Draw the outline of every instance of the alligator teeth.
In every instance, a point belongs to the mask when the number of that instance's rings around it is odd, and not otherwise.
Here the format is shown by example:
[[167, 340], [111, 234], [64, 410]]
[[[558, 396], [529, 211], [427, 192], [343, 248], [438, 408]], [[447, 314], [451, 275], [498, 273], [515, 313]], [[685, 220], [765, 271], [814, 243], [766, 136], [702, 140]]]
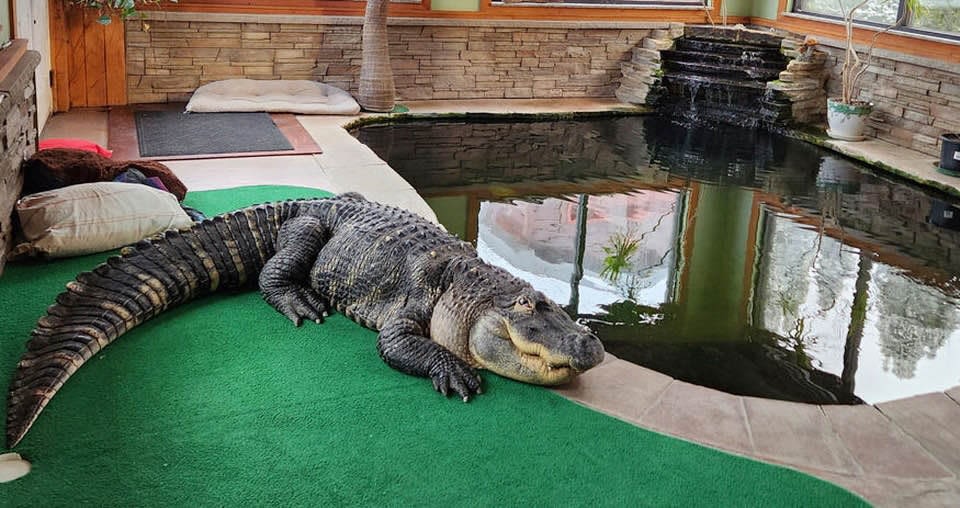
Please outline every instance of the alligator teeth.
[[563, 362], [557, 363], [549, 361], [542, 356], [536, 353], [529, 353], [520, 351], [521, 357], [529, 362], [535, 362], [539, 366], [545, 367], [550, 370], [565, 369], [571, 368], [568, 362]]

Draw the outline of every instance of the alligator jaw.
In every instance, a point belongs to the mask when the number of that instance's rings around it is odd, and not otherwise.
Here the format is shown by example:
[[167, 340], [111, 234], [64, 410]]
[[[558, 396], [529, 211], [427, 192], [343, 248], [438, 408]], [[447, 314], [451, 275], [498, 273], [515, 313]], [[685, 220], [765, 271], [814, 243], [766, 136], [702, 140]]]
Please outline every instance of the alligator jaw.
[[541, 345], [527, 341], [511, 333], [510, 340], [518, 354], [520, 363], [529, 370], [540, 373], [541, 378], [537, 383], [547, 385], [560, 384], [566, 382], [579, 373], [571, 364], [571, 358], [551, 354]]
[[554, 365], [548, 362], [539, 356], [520, 353], [520, 361], [528, 370], [541, 372], [541, 378], [537, 384], [549, 385], [560, 384], [567, 382], [578, 373], [578, 372], [569, 365]]
[[516, 317], [495, 309], [480, 317], [474, 324], [469, 333], [469, 353], [473, 362], [480, 367], [515, 380], [538, 385], [557, 385], [569, 382], [581, 373], [600, 363], [603, 357], [603, 350], [600, 341], [586, 329], [577, 324], [559, 310], [550, 308], [535, 314], [527, 314]]
[[527, 339], [507, 322], [505, 326], [505, 336], [501, 339], [508, 344], [520, 367], [532, 374], [532, 378], [527, 381], [542, 385], [556, 385], [566, 383], [581, 372], [573, 366], [573, 360], [571, 356], [551, 351], [546, 345]]

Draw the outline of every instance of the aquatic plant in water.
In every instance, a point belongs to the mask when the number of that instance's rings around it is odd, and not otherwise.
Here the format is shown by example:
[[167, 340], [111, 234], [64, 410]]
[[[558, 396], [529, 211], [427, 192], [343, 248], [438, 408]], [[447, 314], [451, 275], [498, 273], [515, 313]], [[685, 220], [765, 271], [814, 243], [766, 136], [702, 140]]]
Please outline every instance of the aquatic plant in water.
[[609, 240], [610, 244], [602, 247], [603, 251], [607, 254], [603, 261], [603, 267], [599, 275], [614, 284], [619, 281], [624, 271], [629, 270], [632, 266], [632, 258], [638, 249], [639, 243], [636, 233], [632, 228], [625, 231], [620, 231], [613, 234]]

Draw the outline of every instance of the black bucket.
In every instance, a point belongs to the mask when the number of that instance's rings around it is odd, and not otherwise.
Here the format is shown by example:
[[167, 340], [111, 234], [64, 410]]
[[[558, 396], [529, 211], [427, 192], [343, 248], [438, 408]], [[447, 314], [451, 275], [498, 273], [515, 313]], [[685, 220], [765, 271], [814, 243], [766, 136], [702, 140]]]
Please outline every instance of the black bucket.
[[941, 154], [939, 166], [939, 170], [943, 173], [953, 176], [960, 176], [960, 134], [954, 133], [949, 133], [940, 135], [941, 145]]

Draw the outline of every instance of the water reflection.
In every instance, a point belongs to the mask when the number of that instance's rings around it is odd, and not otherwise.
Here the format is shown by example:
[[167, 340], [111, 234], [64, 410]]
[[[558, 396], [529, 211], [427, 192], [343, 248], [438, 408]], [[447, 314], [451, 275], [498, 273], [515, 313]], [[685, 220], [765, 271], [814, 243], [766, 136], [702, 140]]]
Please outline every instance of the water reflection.
[[760, 131], [684, 129], [651, 116], [599, 120], [537, 123], [423, 124], [363, 128], [357, 134], [425, 195], [447, 228], [476, 244], [482, 257], [526, 279], [595, 329], [613, 354], [688, 381], [742, 394], [825, 403], [877, 402], [950, 387], [959, 383], [960, 339], [956, 276], [960, 272], [957, 204], [947, 198], [882, 178], [809, 145]]

